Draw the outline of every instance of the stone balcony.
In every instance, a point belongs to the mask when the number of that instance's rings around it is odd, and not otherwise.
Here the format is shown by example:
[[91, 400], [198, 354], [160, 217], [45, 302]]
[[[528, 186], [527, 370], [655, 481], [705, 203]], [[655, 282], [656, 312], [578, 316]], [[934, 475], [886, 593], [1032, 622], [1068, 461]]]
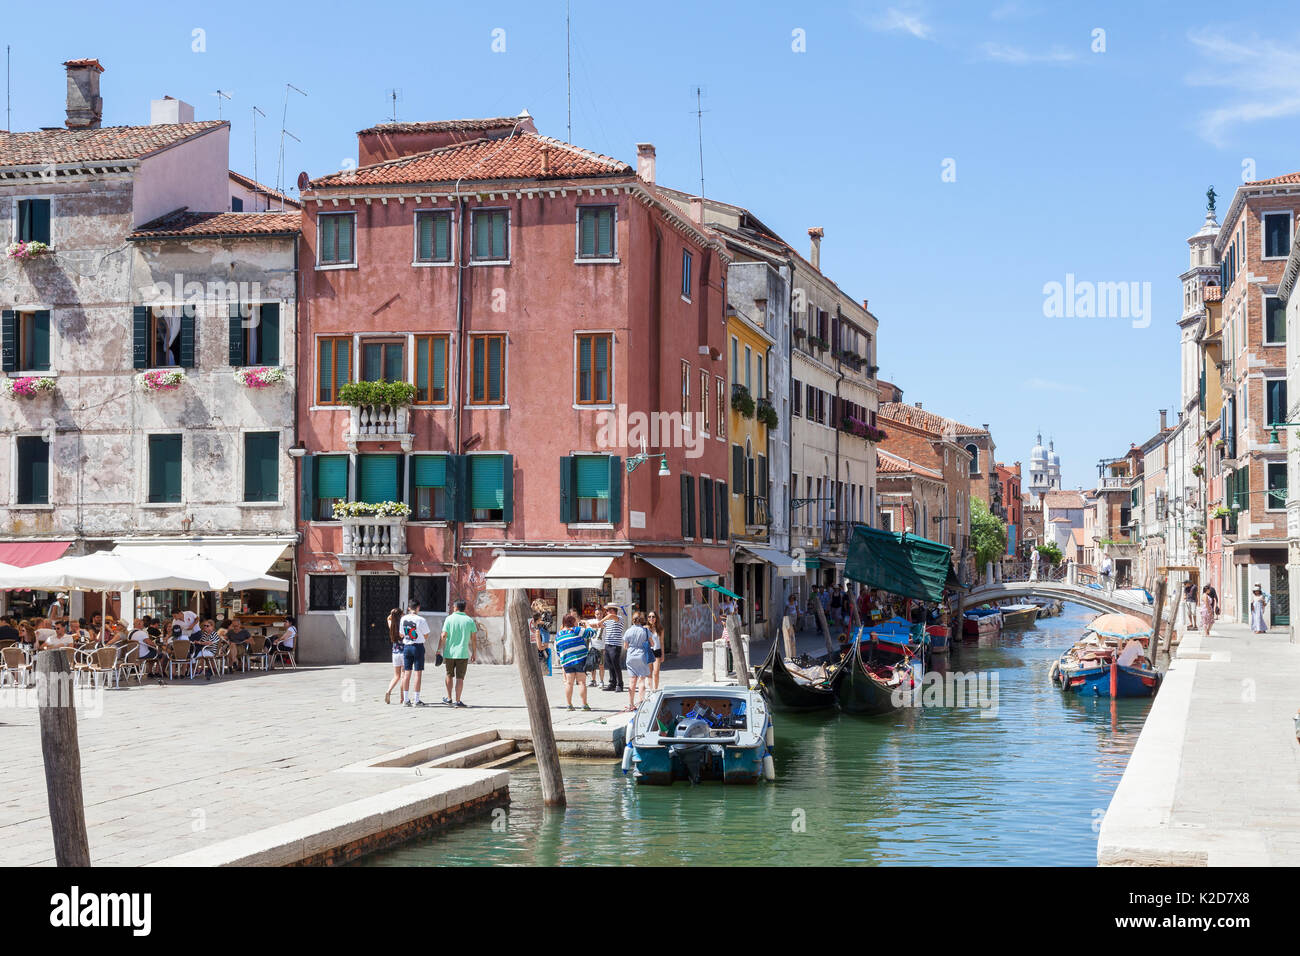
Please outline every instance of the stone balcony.
[[345, 517], [340, 520], [343, 542], [337, 558], [345, 565], [354, 565], [358, 562], [367, 561], [391, 562], [401, 570], [405, 569], [410, 559], [406, 541], [407, 517], [391, 517], [364, 516], [360, 517]]
[[414, 437], [410, 430], [409, 419], [409, 410], [406, 406], [369, 405], [351, 407], [349, 430], [346, 436], [346, 443], [349, 450], [356, 453], [358, 444], [365, 442], [399, 442], [404, 452], [410, 452]]

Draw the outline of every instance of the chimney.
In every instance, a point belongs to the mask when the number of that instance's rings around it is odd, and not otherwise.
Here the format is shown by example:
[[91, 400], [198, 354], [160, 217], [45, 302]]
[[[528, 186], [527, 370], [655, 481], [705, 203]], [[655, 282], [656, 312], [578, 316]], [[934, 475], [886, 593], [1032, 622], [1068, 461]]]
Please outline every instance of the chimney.
[[820, 270], [820, 253], [821, 241], [824, 235], [824, 229], [821, 227], [814, 227], [807, 230], [811, 240], [810, 261], [814, 269]]
[[918, 409], [922, 409], [922, 403], [921, 401], [917, 401], [914, 406]]
[[194, 106], [169, 96], [165, 96], [160, 100], [150, 100], [150, 125], [168, 125], [194, 122]]
[[869, 311], [868, 300], [864, 298], [862, 301], [862, 306], [864, 310]]
[[97, 59], [78, 59], [64, 62], [67, 79], [66, 112], [65, 126], [71, 130], [100, 128], [102, 117], [102, 99], [99, 94], [99, 75], [105, 70]]
[[700, 197], [692, 197], [690, 201], [690, 219], [697, 224], [702, 225], [704, 216], [703, 213], [703, 199]]
[[655, 184], [656, 151], [654, 145], [650, 143], [637, 143], [637, 176], [650, 185]]
[[1160, 426], [1161, 431], [1165, 430], [1167, 426], [1167, 409], [1164, 409], [1159, 410]]
[[543, 176], [549, 176], [551, 171], [550, 158], [550, 149], [548, 145], [543, 144], [541, 148], [541, 171]]

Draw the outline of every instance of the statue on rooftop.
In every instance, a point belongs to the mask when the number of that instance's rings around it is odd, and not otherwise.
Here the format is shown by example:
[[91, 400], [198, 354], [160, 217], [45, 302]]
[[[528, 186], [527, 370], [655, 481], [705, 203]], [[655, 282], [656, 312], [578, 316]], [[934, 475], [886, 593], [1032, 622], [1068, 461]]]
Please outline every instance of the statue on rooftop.
[[1210, 186], [1207, 190], [1206, 194], [1208, 202], [1207, 207], [1208, 211], [1212, 213], [1215, 211], [1216, 205], [1216, 193], [1213, 186]]

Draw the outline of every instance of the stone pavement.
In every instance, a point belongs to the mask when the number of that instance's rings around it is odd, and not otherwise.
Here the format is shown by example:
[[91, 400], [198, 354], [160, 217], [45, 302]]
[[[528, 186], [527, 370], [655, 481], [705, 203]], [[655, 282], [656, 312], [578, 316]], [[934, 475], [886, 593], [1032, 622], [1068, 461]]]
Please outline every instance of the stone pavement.
[[1291, 644], [1284, 630], [1256, 636], [1246, 625], [1220, 622], [1207, 635], [1196, 630], [1185, 633], [1099, 831], [1098, 858], [1101, 865], [1300, 865], [1300, 751], [1292, 718], [1300, 704], [1300, 645]]
[[[440, 704], [422, 709], [383, 704], [382, 694], [393, 672], [389, 664], [378, 663], [249, 673], [211, 680], [133, 683], [77, 701], [84, 795], [93, 865], [137, 865], [160, 860], [411, 784], [409, 775], [337, 772], [340, 768], [428, 740], [462, 732], [528, 725], [516, 666], [484, 665], [470, 667], [464, 698], [469, 708], [452, 709]], [[0, 691], [0, 866], [54, 864], [36, 708], [20, 704], [7, 687]], [[589, 689], [592, 713], [565, 711], [559, 670], [546, 682], [556, 728], [613, 722], [627, 695]], [[436, 702], [443, 696], [442, 670], [427, 670], [422, 698]], [[663, 682], [678, 683], [695, 678], [698, 672], [679, 666]]]

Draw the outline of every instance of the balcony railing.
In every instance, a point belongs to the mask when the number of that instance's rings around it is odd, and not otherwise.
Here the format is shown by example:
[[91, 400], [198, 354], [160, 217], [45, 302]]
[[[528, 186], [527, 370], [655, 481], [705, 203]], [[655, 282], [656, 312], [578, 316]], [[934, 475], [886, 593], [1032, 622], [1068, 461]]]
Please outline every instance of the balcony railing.
[[410, 452], [413, 439], [409, 424], [409, 410], [406, 406], [369, 405], [350, 407], [350, 428], [347, 441], [350, 450], [356, 452], [356, 445], [361, 442], [384, 441], [398, 441], [405, 452]]
[[750, 528], [759, 528], [766, 529], [770, 524], [767, 499], [753, 495], [745, 495], [745, 514], [746, 526]]
[[409, 562], [410, 555], [407, 549], [406, 538], [407, 517], [396, 517], [363, 516], [340, 518], [343, 540], [339, 558], [341, 562], [352, 563], [360, 561], [389, 561], [404, 566]]
[[1116, 489], [1125, 489], [1128, 479], [1123, 477], [1102, 477], [1098, 479], [1097, 490]]

